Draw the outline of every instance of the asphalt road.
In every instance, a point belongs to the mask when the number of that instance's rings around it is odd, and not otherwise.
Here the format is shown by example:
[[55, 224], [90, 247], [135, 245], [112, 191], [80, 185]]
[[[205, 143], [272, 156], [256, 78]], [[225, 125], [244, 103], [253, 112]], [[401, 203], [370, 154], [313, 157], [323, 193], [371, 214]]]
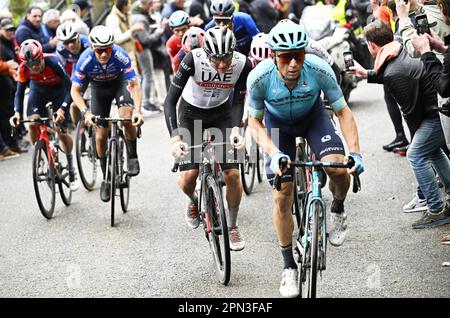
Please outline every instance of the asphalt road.
[[[58, 197], [54, 219], [47, 221], [39, 212], [33, 191], [31, 171], [31, 151], [16, 159], [0, 162], [0, 297], [254, 297], [279, 297], [278, 291], [282, 268], [282, 261], [271, 219], [272, 202], [270, 188], [266, 182], [257, 185], [252, 195], [242, 200], [239, 222], [247, 247], [241, 252], [232, 252], [232, 274], [229, 286], [222, 286], [216, 280], [209, 248], [201, 229], [193, 230], [186, 225], [183, 214], [184, 198], [177, 186], [177, 175], [170, 172], [172, 160], [169, 154], [168, 134], [162, 116], [146, 120], [138, 147], [142, 173], [132, 180], [132, 191], [129, 214], [119, 214], [116, 228], [109, 227], [109, 205], [100, 201], [97, 181], [96, 191], [88, 192], [82, 187], [74, 195], [73, 204], [67, 209]], [[329, 247], [327, 266], [318, 288], [320, 297], [450, 297], [450, 268], [441, 267], [442, 262], [450, 259], [450, 248], [440, 244], [441, 235], [450, 232], [450, 226], [421, 230], [412, 230], [411, 225], [420, 215], [402, 213], [402, 206], [411, 199], [415, 188], [412, 172], [406, 159], [383, 151], [380, 146], [392, 140], [394, 133], [382, 97], [381, 86], [362, 84], [352, 93], [351, 104], [359, 126], [360, 138], [366, 169], [362, 177], [363, 191], [357, 195], [349, 194], [346, 205], [349, 221], [349, 231], [346, 243], [340, 248]], [[330, 195], [327, 189], [325, 196], [329, 204]]]

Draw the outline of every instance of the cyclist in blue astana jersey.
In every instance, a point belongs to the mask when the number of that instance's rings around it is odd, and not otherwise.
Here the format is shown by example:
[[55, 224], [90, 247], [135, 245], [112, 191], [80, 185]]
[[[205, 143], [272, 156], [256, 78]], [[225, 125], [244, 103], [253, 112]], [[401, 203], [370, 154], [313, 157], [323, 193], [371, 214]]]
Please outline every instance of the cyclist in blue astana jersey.
[[[78, 60], [81, 55], [90, 45], [90, 43], [87, 36], [79, 34], [73, 23], [67, 22], [57, 26], [56, 35], [60, 43], [58, 43], [56, 50], [56, 54], [62, 62], [68, 75], [72, 77], [75, 72], [75, 67]], [[81, 116], [81, 114], [73, 102], [70, 106], [71, 116], [74, 123], [77, 124]], [[87, 81], [82, 90], [85, 91], [88, 85]]]
[[[275, 173], [281, 176], [282, 187], [280, 192], [273, 190], [274, 206], [273, 217], [284, 262], [284, 268], [280, 288], [281, 295], [285, 297], [297, 297], [299, 292], [297, 281], [297, 266], [292, 254], [292, 242], [293, 222], [291, 212], [293, 201], [293, 169], [289, 167], [283, 173], [279, 167], [279, 160], [284, 157], [288, 159], [295, 157], [295, 137], [300, 136], [306, 138], [311, 149], [320, 161], [346, 162], [344, 146], [338, 133], [329, 118], [320, 96], [321, 89], [323, 90], [339, 119], [340, 126], [351, 154], [357, 164], [349, 171], [342, 169], [325, 169], [330, 179], [329, 187], [333, 195], [331, 221], [330, 243], [338, 247], [344, 242], [346, 234], [346, 217], [343, 204], [350, 185], [350, 173], [361, 173], [364, 169], [363, 162], [361, 157], [356, 123], [337, 83], [332, 69], [326, 62], [315, 56], [304, 53], [308, 40], [303, 28], [289, 20], [282, 20], [269, 32], [269, 45], [272, 50], [272, 59], [263, 60], [249, 75], [247, 82], [250, 109], [249, 126], [257, 143], [262, 146], [268, 156], [266, 162], [266, 172], [268, 179], [272, 184]], [[271, 133], [279, 132], [278, 140], [271, 140]]]
[[260, 33], [260, 32], [251, 16], [242, 12], [234, 12], [235, 8], [233, 0], [212, 0], [210, 9], [213, 19], [205, 27], [205, 31], [217, 25], [218, 26], [226, 27], [233, 31], [236, 39], [236, 50], [248, 57], [250, 48], [253, 37]]
[[[72, 85], [71, 93], [75, 103], [83, 115], [88, 126], [95, 125], [92, 120], [93, 114], [104, 118], [110, 116], [111, 104], [115, 98], [120, 118], [134, 118], [132, 122], [124, 122], [124, 132], [127, 151], [128, 176], [137, 176], [140, 170], [137, 155], [137, 134], [135, 126], [143, 124], [141, 112], [141, 98], [139, 81], [131, 64], [131, 60], [126, 51], [114, 44], [114, 37], [110, 29], [100, 24], [92, 29], [89, 36], [91, 47], [83, 52], [77, 63]], [[107, 202], [110, 198], [110, 183], [105, 179], [106, 173], [106, 155], [108, 135], [108, 123], [100, 120], [97, 124], [96, 139], [96, 148], [104, 178], [102, 182], [100, 194], [102, 201]], [[82, 89], [88, 79], [90, 81], [91, 89], [91, 110], [89, 110], [82, 95]]]

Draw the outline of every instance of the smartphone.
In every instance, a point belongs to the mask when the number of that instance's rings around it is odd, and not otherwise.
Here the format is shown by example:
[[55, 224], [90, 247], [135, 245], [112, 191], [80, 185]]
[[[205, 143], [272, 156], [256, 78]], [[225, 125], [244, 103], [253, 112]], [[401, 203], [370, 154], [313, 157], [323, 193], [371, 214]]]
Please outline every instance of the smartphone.
[[419, 35], [424, 34], [426, 33], [431, 35], [429, 25], [426, 14], [422, 14], [420, 15], [416, 15], [417, 31]]
[[343, 52], [344, 62], [345, 66], [345, 70], [348, 71], [349, 69], [349, 67], [354, 66], [354, 64], [353, 55], [351, 51], [345, 51], [347, 52]]

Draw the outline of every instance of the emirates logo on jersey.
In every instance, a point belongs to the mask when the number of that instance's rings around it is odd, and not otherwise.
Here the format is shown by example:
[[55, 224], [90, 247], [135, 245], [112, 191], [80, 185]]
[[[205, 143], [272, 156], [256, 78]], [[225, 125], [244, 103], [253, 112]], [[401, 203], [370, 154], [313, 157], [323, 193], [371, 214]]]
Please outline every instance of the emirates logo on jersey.
[[232, 73], [229, 72], [221, 74], [217, 72], [218, 73], [212, 74], [214, 73], [202, 71], [201, 78], [202, 82], [222, 82], [227, 83], [231, 82], [232, 78]]

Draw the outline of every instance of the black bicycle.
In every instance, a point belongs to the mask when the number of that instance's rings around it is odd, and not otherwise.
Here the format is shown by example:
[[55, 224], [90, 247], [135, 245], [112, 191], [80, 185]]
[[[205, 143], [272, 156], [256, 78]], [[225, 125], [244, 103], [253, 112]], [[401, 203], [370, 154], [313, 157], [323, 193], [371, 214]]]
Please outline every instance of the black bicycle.
[[97, 171], [98, 167], [97, 162], [96, 148], [95, 127], [87, 127], [84, 122], [84, 120], [80, 120], [77, 125], [76, 130], [75, 144], [77, 164], [80, 178], [84, 187], [89, 191], [93, 190], [96, 182], [97, 176]]
[[[189, 147], [190, 150], [201, 149], [199, 172], [200, 186], [200, 191], [197, 215], [202, 225], [212, 253], [217, 275], [221, 284], [226, 285], [229, 283], [231, 272], [231, 262], [228, 229], [222, 191], [223, 182], [222, 178], [220, 165], [215, 156], [214, 148], [231, 144], [229, 143], [213, 143], [213, 139], [204, 136], [203, 141], [201, 145]], [[171, 172], [176, 172], [179, 166], [179, 162], [175, 162]], [[234, 157], [234, 162], [236, 162], [237, 154], [236, 149], [233, 149]]]
[[[110, 184], [111, 218], [111, 227], [114, 227], [115, 223], [115, 200], [116, 196], [120, 197], [121, 208], [124, 214], [128, 211], [130, 188], [130, 181], [131, 177], [128, 175], [126, 170], [127, 164], [126, 145], [122, 128], [119, 127], [119, 123], [132, 121], [132, 119], [118, 118], [105, 118], [98, 116], [93, 116], [93, 121], [95, 122], [100, 120], [110, 122], [111, 126], [109, 133], [110, 134], [108, 142], [107, 155], [106, 180], [103, 180]], [[138, 128], [137, 137], [140, 138], [141, 134], [141, 129], [139, 125]], [[119, 195], [117, 195], [117, 189], [119, 189]]]

